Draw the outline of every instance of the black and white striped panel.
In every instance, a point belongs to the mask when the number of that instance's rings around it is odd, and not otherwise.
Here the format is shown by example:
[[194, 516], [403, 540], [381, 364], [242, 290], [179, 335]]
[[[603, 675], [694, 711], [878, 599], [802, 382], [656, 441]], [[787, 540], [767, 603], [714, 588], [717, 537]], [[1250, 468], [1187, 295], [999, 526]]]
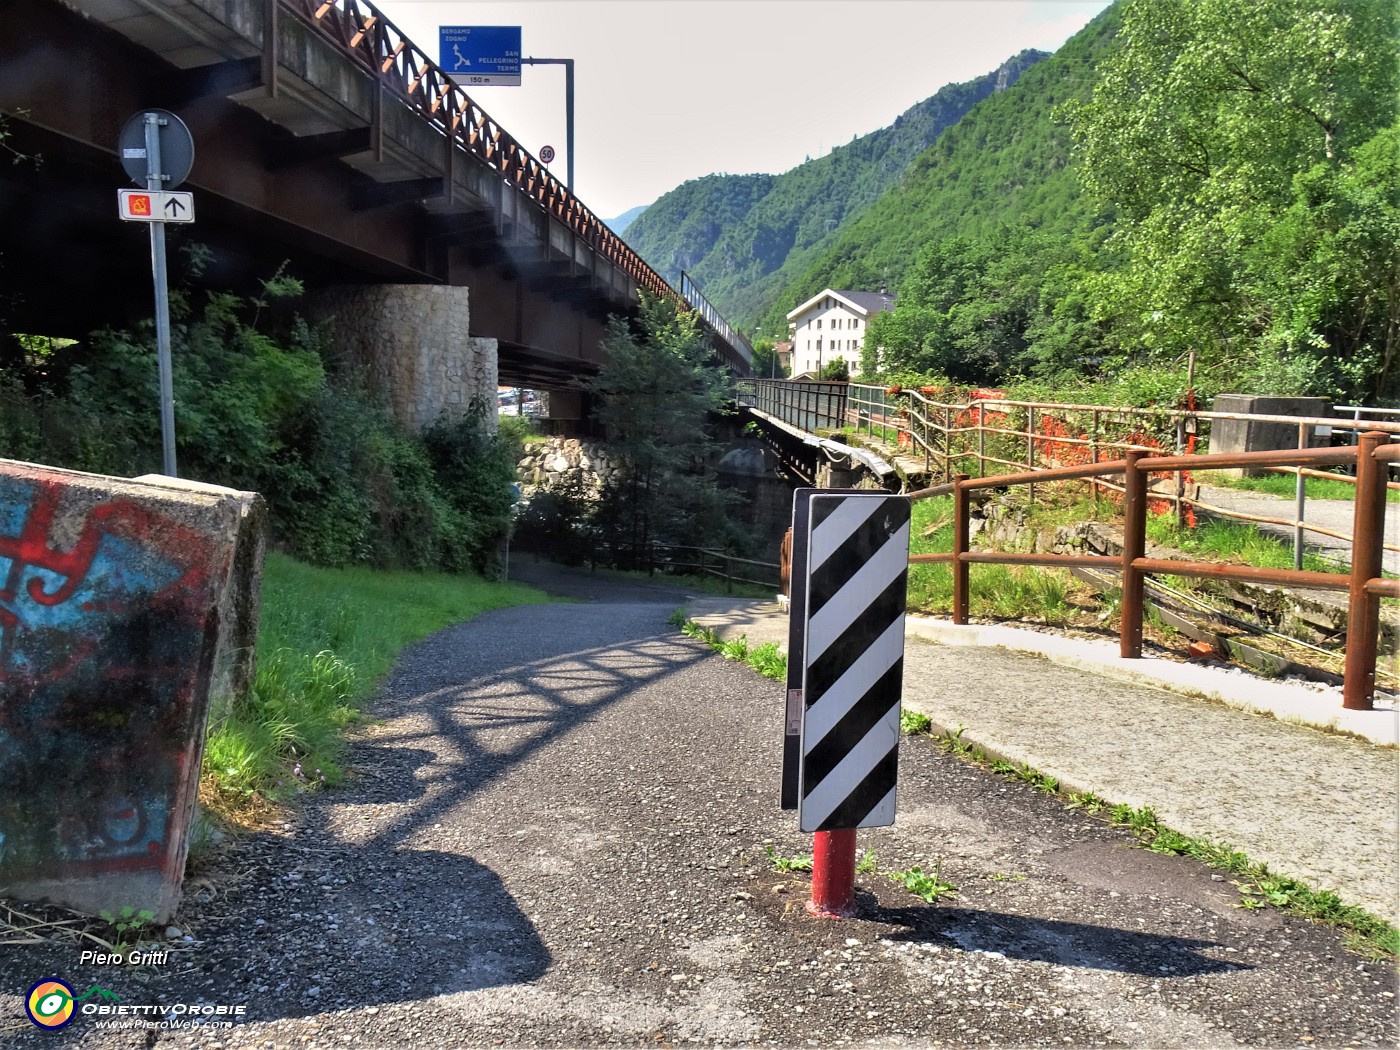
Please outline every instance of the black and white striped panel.
[[799, 825], [804, 832], [884, 826], [894, 823], [911, 504], [905, 497], [873, 494], [814, 495], [811, 499], [807, 568], [808, 578], [803, 683]]

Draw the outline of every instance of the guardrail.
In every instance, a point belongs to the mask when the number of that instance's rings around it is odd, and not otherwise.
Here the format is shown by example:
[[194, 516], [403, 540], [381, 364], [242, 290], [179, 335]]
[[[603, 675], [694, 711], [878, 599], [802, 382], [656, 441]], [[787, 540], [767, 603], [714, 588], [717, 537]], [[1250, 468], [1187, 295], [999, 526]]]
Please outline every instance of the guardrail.
[[[1358, 434], [1366, 429], [1400, 436], [1400, 422], [1379, 422], [1356, 418], [1283, 416], [1009, 400], [992, 390], [965, 402], [938, 402], [932, 392], [869, 385], [746, 380], [737, 384], [739, 401], [806, 430], [846, 428], [891, 442], [907, 456], [922, 460], [925, 471], [951, 477], [957, 465], [976, 463], [977, 478], [1003, 467], [1018, 471], [1097, 462], [1133, 451], [1190, 456], [1188, 464], [1157, 477], [1151, 498], [1175, 509], [1179, 526], [1192, 522], [1197, 509], [1218, 517], [1292, 529], [1294, 570], [1302, 569], [1305, 533], [1351, 541], [1350, 535], [1306, 521], [1306, 478], [1315, 477], [1355, 484], [1354, 476], [1323, 472], [1301, 465], [1266, 467], [1296, 476], [1293, 518], [1286, 519], [1231, 510], [1190, 495], [1193, 471], [1211, 469], [1194, 450], [1208, 440], [1212, 423], [1222, 421], [1283, 424], [1297, 429], [1299, 451], [1311, 447], [1314, 432]], [[1100, 477], [1089, 482], [1095, 496], [1122, 488]], [[1386, 545], [1385, 550], [1400, 553], [1400, 546]], [[1387, 487], [1400, 491], [1400, 482], [1389, 482]], [[1034, 481], [1027, 493], [1034, 500]]]
[[[949, 494], [953, 495], [953, 551], [910, 556], [913, 563], [949, 563], [953, 571], [953, 622], [966, 625], [969, 611], [969, 573], [971, 564], [1029, 565], [1068, 568], [1117, 569], [1121, 574], [1120, 656], [1140, 659], [1142, 652], [1145, 577], [1150, 574], [1170, 574], [1348, 592], [1348, 626], [1342, 704], [1347, 709], [1372, 710], [1379, 640], [1380, 599], [1400, 597], [1400, 580], [1383, 578], [1382, 563], [1387, 464], [1400, 462], [1400, 443], [1389, 443], [1386, 432], [1369, 432], [1362, 435], [1356, 447], [1187, 456], [1160, 455], [1136, 448], [1119, 460], [978, 478], [959, 473], [952, 481], [909, 494], [915, 500]], [[1355, 465], [1357, 481], [1351, 572], [1347, 575], [1145, 557], [1150, 474], [1203, 466], [1209, 468]], [[1116, 475], [1123, 477], [1124, 511], [1123, 555], [1119, 557], [979, 551], [970, 550], [970, 493], [976, 489], [1082, 479], [1098, 479]]]
[[[742, 583], [757, 587], [771, 588], [775, 595], [781, 588], [779, 564], [734, 556], [719, 550], [695, 546], [656, 543], [644, 544], [621, 541], [601, 541], [590, 552], [588, 559], [591, 568], [596, 568], [598, 564], [646, 571], [650, 573], [691, 573], [723, 579], [726, 584], [726, 593], [732, 593], [734, 583]], [[772, 570], [772, 574], [755, 580], [756, 573], [746, 566]]]

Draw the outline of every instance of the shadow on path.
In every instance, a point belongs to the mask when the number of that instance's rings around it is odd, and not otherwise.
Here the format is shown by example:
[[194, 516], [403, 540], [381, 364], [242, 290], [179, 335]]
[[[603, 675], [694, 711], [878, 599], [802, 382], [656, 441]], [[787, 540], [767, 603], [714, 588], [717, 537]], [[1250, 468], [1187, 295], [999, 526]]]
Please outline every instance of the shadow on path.
[[906, 928], [888, 935], [890, 941], [926, 945], [942, 940], [951, 941], [964, 951], [994, 954], [1020, 960], [1146, 976], [1191, 976], [1252, 968], [1208, 957], [1201, 950], [1220, 947], [1216, 942], [1104, 926], [969, 909], [936, 907], [887, 908], [878, 906], [870, 897], [861, 915], [862, 919]]

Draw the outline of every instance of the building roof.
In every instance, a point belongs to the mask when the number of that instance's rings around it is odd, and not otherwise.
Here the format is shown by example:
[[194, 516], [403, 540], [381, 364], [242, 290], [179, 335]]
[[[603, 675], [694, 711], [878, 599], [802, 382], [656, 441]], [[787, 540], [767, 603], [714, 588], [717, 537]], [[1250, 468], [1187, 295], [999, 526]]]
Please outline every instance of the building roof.
[[835, 291], [834, 294], [850, 301], [864, 309], [867, 314], [872, 314], [892, 310], [894, 306], [895, 297], [884, 291], [873, 292], [853, 290]]
[[791, 320], [810, 309], [814, 304], [826, 297], [833, 297], [841, 301], [859, 315], [868, 317], [876, 313], [893, 310], [895, 297], [884, 291], [874, 292], [851, 290], [835, 290], [828, 288], [814, 296], [787, 314], [787, 319]]

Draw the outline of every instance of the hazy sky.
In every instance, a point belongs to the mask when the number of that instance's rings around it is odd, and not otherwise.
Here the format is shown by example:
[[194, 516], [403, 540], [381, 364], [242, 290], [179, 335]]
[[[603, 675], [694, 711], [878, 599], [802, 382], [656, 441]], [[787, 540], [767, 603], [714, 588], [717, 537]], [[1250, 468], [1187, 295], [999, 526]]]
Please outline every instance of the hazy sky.
[[[520, 25], [525, 56], [575, 59], [576, 192], [597, 215], [610, 219], [691, 179], [712, 173], [781, 172], [893, 121], [900, 113], [946, 84], [979, 77], [1024, 48], [1053, 51], [1107, 5], [1109, 0], [515, 0], [479, 3], [462, 0], [377, 0], [377, 6], [418, 45], [436, 58], [439, 25]], [[558, 153], [551, 169], [562, 178], [566, 174], [563, 66], [524, 66], [522, 86], [477, 88], [472, 95], [536, 156], [547, 143]]]

